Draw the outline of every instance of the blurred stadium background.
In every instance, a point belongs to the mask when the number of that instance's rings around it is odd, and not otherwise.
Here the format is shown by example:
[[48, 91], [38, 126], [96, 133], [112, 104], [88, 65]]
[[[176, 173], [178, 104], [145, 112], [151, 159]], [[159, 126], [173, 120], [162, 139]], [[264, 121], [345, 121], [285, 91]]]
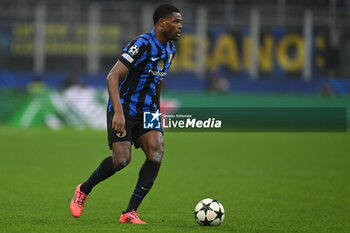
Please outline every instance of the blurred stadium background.
[[[177, 43], [177, 54], [170, 72], [164, 81], [163, 105], [168, 106], [248, 106], [269, 106], [277, 101], [276, 106], [347, 106], [350, 87], [350, 0], [220, 0], [214, 1], [176, 0], [171, 2], [183, 12], [183, 36]], [[47, 125], [53, 128], [59, 128], [66, 125], [83, 128], [95, 128], [100, 129], [105, 127], [105, 107], [107, 95], [105, 79], [108, 72], [120, 55], [121, 50], [129, 40], [142, 33], [150, 31], [153, 25], [152, 18], [154, 7], [163, 1], [64, 0], [37, 1], [31, 0], [0, 0], [0, 7], [0, 123], [20, 126], [25, 128], [35, 125]]]

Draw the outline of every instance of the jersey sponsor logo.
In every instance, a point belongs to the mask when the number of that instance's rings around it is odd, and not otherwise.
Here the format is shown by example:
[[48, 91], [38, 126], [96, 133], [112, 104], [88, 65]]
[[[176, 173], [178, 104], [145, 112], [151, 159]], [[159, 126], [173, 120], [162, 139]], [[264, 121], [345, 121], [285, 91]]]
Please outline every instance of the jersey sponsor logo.
[[148, 73], [153, 75], [156, 76], [164, 77], [167, 73], [165, 72], [160, 71], [156, 70], [158, 71], [149, 70]]
[[134, 60], [129, 54], [125, 53], [123, 53], [122, 56], [124, 58], [130, 63], [132, 63]]
[[155, 57], [157, 58], [151, 58], [152, 61], [155, 61], [161, 58], [159, 57]]
[[146, 129], [160, 129], [161, 127], [161, 122], [160, 118], [161, 114], [158, 109], [156, 112], [144, 112], [143, 119], [143, 128]]
[[138, 53], [139, 49], [137, 45], [134, 45], [130, 47], [128, 51], [130, 54], [134, 56], [135, 55]]

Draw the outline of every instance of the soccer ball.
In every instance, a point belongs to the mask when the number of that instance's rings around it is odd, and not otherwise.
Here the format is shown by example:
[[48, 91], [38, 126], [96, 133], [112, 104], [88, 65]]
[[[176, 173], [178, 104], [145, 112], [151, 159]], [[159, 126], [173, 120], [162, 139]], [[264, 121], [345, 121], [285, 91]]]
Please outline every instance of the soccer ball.
[[202, 226], [217, 226], [221, 224], [223, 222], [225, 214], [224, 213], [224, 208], [222, 204], [216, 200], [211, 198], [208, 198], [201, 200], [196, 206], [194, 211], [195, 219], [198, 224]]

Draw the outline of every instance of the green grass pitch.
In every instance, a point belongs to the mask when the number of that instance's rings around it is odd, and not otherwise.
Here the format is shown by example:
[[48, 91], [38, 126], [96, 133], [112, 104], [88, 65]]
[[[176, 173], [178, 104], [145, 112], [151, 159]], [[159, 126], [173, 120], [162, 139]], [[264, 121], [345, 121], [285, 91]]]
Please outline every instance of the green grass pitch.
[[[313, 232], [350, 232], [350, 133], [165, 133], [165, 155], [159, 175], [153, 188], [140, 207], [139, 212], [148, 225], [142, 226], [117, 223], [121, 212], [125, 209], [137, 179], [139, 169], [144, 160], [144, 156], [141, 150], [132, 150], [132, 162], [127, 168], [97, 186], [88, 198], [82, 215], [78, 220], [72, 217], [69, 210], [69, 203], [76, 185], [85, 180], [105, 156], [111, 153], [106, 145], [106, 132], [64, 130], [54, 131], [46, 129], [37, 129], [23, 130], [0, 126], [0, 232], [182, 232], [248, 232], [252, 233]], [[220, 227], [199, 227], [194, 219], [193, 210], [198, 201], [207, 197], [215, 198], [225, 206], [226, 218]]]

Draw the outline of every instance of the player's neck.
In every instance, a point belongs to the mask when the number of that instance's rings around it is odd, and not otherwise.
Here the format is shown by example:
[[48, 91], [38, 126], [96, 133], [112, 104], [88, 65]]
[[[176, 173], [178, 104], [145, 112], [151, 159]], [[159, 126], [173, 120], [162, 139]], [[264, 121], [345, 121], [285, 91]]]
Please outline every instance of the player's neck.
[[158, 41], [165, 46], [167, 42], [167, 38], [164, 37], [160, 31], [155, 28], [154, 31], [155, 37], [157, 40]]

